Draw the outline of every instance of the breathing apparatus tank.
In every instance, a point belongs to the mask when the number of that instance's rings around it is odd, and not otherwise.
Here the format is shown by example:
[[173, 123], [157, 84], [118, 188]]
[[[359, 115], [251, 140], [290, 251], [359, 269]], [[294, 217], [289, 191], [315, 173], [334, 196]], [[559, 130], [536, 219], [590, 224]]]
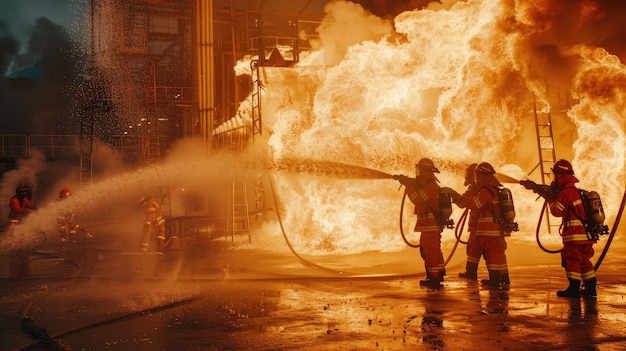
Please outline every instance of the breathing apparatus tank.
[[451, 189], [449, 188], [441, 187], [439, 195], [439, 209], [440, 209], [438, 221], [440, 222], [440, 226], [451, 229], [454, 227], [454, 221], [450, 217], [452, 213], [452, 200]]
[[595, 191], [590, 191], [587, 195], [589, 203], [591, 218], [595, 223], [600, 225], [604, 224], [605, 214], [603, 210], [603, 206], [599, 194]]
[[609, 233], [609, 229], [608, 226], [604, 225], [605, 215], [599, 194], [595, 191], [586, 191], [579, 188], [579, 193], [584, 207], [587, 218], [584, 224], [588, 235], [589, 239], [593, 240], [597, 240], [600, 235], [604, 235]]
[[505, 221], [513, 222], [516, 216], [513, 199], [510, 189], [502, 187], [499, 192], [500, 196], [501, 208], [501, 216]]

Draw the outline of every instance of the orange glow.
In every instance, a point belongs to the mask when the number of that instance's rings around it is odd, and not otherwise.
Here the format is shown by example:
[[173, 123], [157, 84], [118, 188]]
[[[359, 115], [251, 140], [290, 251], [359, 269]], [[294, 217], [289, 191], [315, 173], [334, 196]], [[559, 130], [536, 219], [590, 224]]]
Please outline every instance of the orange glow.
[[[550, 112], [554, 121], [556, 157], [570, 159], [581, 182], [579, 187], [600, 192], [607, 214], [607, 224], [611, 225], [625, 186], [626, 135], [624, 121], [626, 89], [626, 66], [604, 49], [574, 42], [575, 29], [562, 29], [563, 17], [594, 20], [601, 12], [594, 2], [587, 2], [568, 17], [561, 12], [571, 10], [566, 6], [540, 6], [543, 2], [474, 0], [460, 2], [445, 8], [408, 11], [397, 16], [392, 24], [373, 16], [352, 3], [340, 1], [327, 5], [326, 25], [319, 28], [319, 50], [302, 54], [300, 63], [294, 68], [264, 68], [263, 120], [271, 134], [268, 141], [269, 157], [275, 159], [320, 159], [357, 165], [389, 173], [413, 175], [414, 164], [420, 157], [431, 157], [442, 172], [439, 176], [441, 183], [462, 192], [464, 167], [471, 162], [489, 161], [500, 172], [518, 179], [526, 178], [538, 161], [533, 111]], [[330, 252], [394, 251], [404, 247], [398, 231], [399, 206], [402, 194], [393, 180], [337, 179], [307, 175], [304, 169], [300, 174], [276, 172], [276, 191], [285, 208], [284, 223], [299, 251], [312, 254]], [[518, 238], [533, 240], [541, 203], [535, 201], [535, 195], [514, 184], [508, 184], [514, 194], [520, 231]], [[240, 107], [239, 115], [249, 119], [248, 98]], [[454, 237], [451, 230], [445, 230], [444, 241], [449, 245]], [[239, 74], [246, 74], [247, 62], [241, 62], [236, 69]], [[456, 208], [453, 219], [462, 213]], [[409, 212], [404, 218], [415, 220]], [[536, 181], [539, 174], [530, 174]]]

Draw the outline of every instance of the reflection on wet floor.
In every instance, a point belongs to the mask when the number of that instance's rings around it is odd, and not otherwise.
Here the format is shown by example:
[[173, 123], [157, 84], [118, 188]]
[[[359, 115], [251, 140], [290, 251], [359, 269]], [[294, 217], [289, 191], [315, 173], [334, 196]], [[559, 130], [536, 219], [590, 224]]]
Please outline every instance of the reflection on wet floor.
[[[424, 272], [414, 273], [406, 262], [417, 261], [412, 252], [396, 254], [368, 254], [350, 257], [350, 270], [357, 270], [356, 263], [374, 259], [390, 272], [403, 273], [395, 275], [331, 276], [301, 265], [292, 257], [253, 250], [215, 252], [209, 257], [198, 254], [130, 255], [92, 248], [88, 250], [44, 251], [29, 254], [26, 260], [30, 278], [13, 279], [19, 273], [3, 267], [2, 278], [12, 280], [1, 287], [0, 348], [12, 350], [34, 342], [20, 327], [20, 316], [25, 310], [37, 326], [45, 326], [50, 336], [63, 335], [60, 340], [74, 349], [143, 350], [210, 350], [231, 349], [274, 350], [278, 349], [327, 350], [345, 349], [358, 350], [420, 350], [545, 349], [549, 350], [580, 349], [619, 350], [626, 339], [623, 329], [624, 317], [623, 255], [610, 256], [599, 275], [598, 300], [556, 298], [555, 293], [564, 283], [562, 268], [550, 256], [535, 265], [511, 254], [511, 286], [506, 289], [487, 289], [479, 282], [458, 278], [455, 273], [461, 266], [450, 265], [443, 289], [428, 289], [418, 286]], [[336, 257], [331, 260], [335, 266], [341, 267], [341, 261]], [[8, 264], [11, 257], [3, 255], [0, 259]], [[69, 262], [80, 263], [80, 270]], [[189, 267], [188, 259], [197, 262]]]

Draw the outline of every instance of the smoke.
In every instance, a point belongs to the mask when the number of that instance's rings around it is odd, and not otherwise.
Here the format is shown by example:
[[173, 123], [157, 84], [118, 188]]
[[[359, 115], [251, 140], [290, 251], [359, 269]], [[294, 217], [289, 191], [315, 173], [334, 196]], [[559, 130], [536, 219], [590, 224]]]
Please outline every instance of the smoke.
[[326, 17], [318, 30], [325, 52], [325, 65], [335, 65], [343, 59], [349, 47], [355, 44], [370, 40], [377, 41], [383, 36], [390, 33], [392, 29], [391, 21], [387, 21], [368, 13], [360, 6], [351, 2], [338, 1], [330, 3], [325, 7]]
[[21, 47], [20, 43], [11, 32], [7, 26], [5, 22], [0, 21], [0, 75], [4, 76], [13, 60], [19, 51]]
[[0, 121], [0, 127], [4, 133], [37, 134], [78, 134], [79, 98], [78, 89], [80, 69], [83, 59], [80, 48], [64, 28], [45, 17], [36, 18], [34, 25], [30, 29], [30, 36], [23, 52], [19, 51], [21, 46], [14, 35], [0, 27], [0, 46], [0, 69], [6, 72], [9, 67], [14, 72], [38, 65], [42, 73], [41, 79], [29, 80], [5, 80], [0, 88], [0, 103], [3, 107], [4, 118]]

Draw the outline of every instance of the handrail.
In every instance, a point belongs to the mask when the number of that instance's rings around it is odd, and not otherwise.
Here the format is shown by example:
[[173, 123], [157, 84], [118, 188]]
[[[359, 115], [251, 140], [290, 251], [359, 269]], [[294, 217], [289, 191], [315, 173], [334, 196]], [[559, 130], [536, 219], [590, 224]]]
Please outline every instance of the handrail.
[[32, 156], [32, 150], [37, 149], [47, 157], [53, 158], [61, 156], [77, 156], [80, 152], [80, 136], [71, 134], [52, 134], [48, 135], [40, 134], [31, 135], [23, 134], [0, 134], [0, 156], [13, 158], [28, 157]]

